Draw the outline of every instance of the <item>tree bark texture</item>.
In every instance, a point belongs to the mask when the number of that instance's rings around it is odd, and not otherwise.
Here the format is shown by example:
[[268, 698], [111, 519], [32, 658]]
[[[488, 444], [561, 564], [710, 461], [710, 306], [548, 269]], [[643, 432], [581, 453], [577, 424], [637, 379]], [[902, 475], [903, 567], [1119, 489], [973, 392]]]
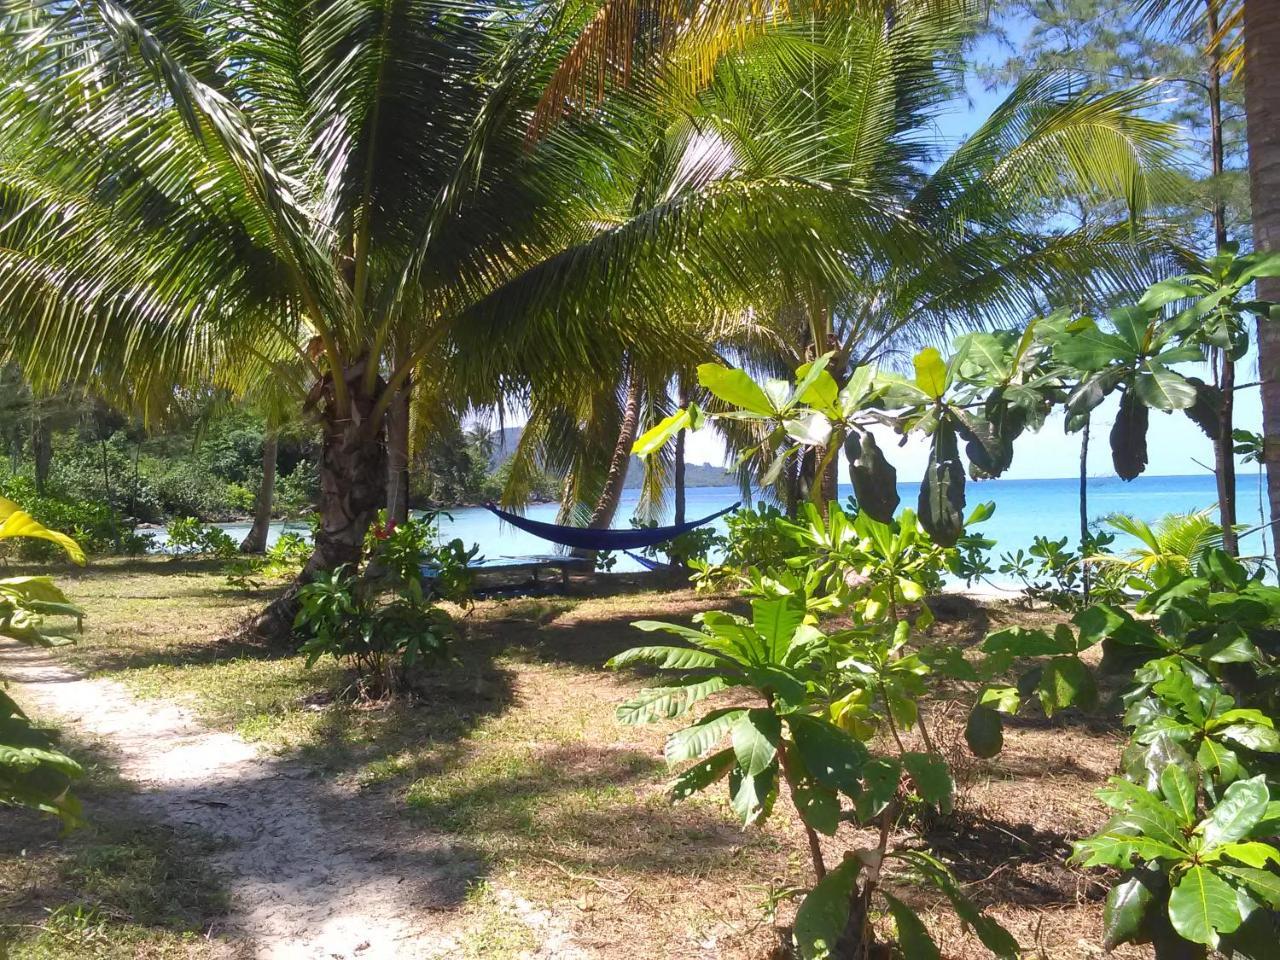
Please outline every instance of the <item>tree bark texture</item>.
[[[1280, 81], [1280, 4], [1275, 0], [1244, 0], [1244, 32], [1246, 67], [1245, 100], [1247, 117], [1253, 236], [1256, 251], [1280, 251]], [[1280, 564], [1280, 539], [1274, 535], [1280, 515], [1280, 378], [1280, 322], [1259, 319], [1257, 334], [1266, 473], [1273, 548]], [[1280, 278], [1258, 279], [1256, 286], [1259, 299], [1280, 301]]]

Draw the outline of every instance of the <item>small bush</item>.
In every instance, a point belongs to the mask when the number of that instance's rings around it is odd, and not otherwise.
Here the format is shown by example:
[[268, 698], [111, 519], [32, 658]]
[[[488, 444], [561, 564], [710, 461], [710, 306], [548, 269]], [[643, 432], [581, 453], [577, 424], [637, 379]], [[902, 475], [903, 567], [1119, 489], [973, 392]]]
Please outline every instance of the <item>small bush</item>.
[[226, 559], [234, 557], [238, 551], [238, 543], [228, 534], [219, 528], [203, 524], [193, 517], [176, 517], [169, 525], [166, 546], [167, 552], [177, 555], [204, 556]]

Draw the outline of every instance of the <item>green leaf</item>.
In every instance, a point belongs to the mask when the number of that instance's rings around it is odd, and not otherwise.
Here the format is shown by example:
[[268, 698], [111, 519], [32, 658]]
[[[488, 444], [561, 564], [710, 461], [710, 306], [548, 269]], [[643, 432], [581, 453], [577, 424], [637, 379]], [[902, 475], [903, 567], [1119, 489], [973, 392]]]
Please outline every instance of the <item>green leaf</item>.
[[619, 706], [616, 711], [617, 719], [625, 725], [654, 722], [659, 719], [670, 719], [680, 716], [696, 703], [732, 685], [729, 681], [721, 677], [693, 678], [685, 682], [665, 687], [642, 689], [637, 697]]
[[1201, 825], [1206, 850], [1244, 838], [1263, 817], [1267, 810], [1270, 798], [1265, 775], [1259, 775], [1254, 778], [1233, 783], [1225, 790], [1221, 799]]
[[1226, 844], [1216, 849], [1215, 854], [1219, 857], [1230, 857], [1250, 867], [1265, 869], [1269, 863], [1280, 865], [1280, 851], [1269, 844], [1256, 841], [1243, 842]]
[[839, 387], [836, 381], [826, 369], [832, 355], [828, 354], [811, 364], [806, 364], [797, 369], [797, 380], [795, 392], [798, 401], [837, 418], [843, 414], [838, 405]]
[[682, 762], [699, 758], [718, 743], [747, 712], [743, 708], [726, 708], [710, 712], [696, 723], [673, 734], [665, 743], [664, 754], [667, 763], [672, 765]]
[[771, 809], [776, 796], [777, 780], [777, 764], [768, 767], [756, 776], [744, 775], [739, 765], [730, 771], [730, 805], [745, 827], [767, 817]]
[[862, 865], [856, 858], [850, 857], [828, 872], [826, 876], [816, 884], [801, 904], [796, 915], [793, 933], [802, 960], [829, 960], [847, 924], [851, 897]]
[[766, 708], [753, 708], [740, 717], [732, 729], [732, 744], [739, 766], [747, 776], [754, 777], [760, 774], [775, 762], [778, 744], [781, 738], [781, 721], [777, 714]]
[[1185, 769], [1175, 763], [1169, 763], [1161, 774], [1160, 782], [1162, 793], [1183, 826], [1193, 826], [1197, 821], [1197, 786]]
[[1133, 626], [1133, 618], [1123, 611], [1109, 604], [1094, 604], [1073, 616], [1072, 621], [1078, 628], [1079, 634], [1076, 650], [1081, 651]]
[[1004, 685], [987, 687], [980, 694], [977, 702], [981, 705], [989, 707], [1001, 713], [1012, 715], [1017, 714], [1021, 701], [1021, 696], [1016, 687]]
[[1134, 357], [1134, 351], [1125, 341], [1116, 335], [1104, 332], [1091, 320], [1078, 330], [1059, 338], [1054, 342], [1053, 351], [1056, 358], [1073, 369], [1086, 372], [1101, 370], [1113, 361]]
[[845, 442], [845, 454], [849, 461], [850, 480], [859, 509], [870, 517], [883, 523], [890, 523], [900, 502], [897, 486], [896, 470], [885, 458], [871, 432], [852, 430]]
[[914, 910], [888, 893], [883, 893], [884, 897], [895, 922], [897, 944], [902, 956], [911, 960], [941, 960], [941, 955], [924, 924]]
[[1037, 689], [1044, 712], [1049, 716], [1067, 707], [1076, 706], [1087, 709], [1095, 705], [1097, 700], [1097, 688], [1091, 672], [1085, 664], [1074, 656], [1062, 656], [1051, 659], [1045, 666]]
[[902, 766], [897, 760], [887, 757], [875, 757], [868, 761], [863, 768], [863, 790], [856, 800], [858, 816], [863, 823], [867, 823], [881, 812], [896, 795], [902, 772]]
[[1135, 380], [1135, 387], [1138, 397], [1148, 406], [1165, 412], [1190, 408], [1196, 403], [1197, 395], [1195, 387], [1185, 378], [1154, 361], [1147, 361], [1146, 372], [1140, 373]]
[[1113, 886], [1106, 899], [1104, 909], [1103, 946], [1105, 950], [1110, 951], [1120, 944], [1128, 942], [1137, 942], [1143, 928], [1147, 912], [1151, 908], [1154, 898], [1151, 890], [1143, 881], [1138, 873], [1134, 872], [1128, 878]]
[[935, 400], [941, 398], [947, 389], [947, 366], [936, 347], [925, 347], [913, 359], [916, 377], [915, 382], [917, 387], [930, 398]]
[[1049, 634], [1042, 630], [1019, 627], [1011, 627], [990, 634], [984, 641], [981, 649], [986, 653], [996, 653], [1007, 651], [1019, 657], [1068, 654], [1074, 651], [1075, 642], [1065, 642], [1063, 637]]
[[1181, 878], [1170, 894], [1168, 911], [1173, 927], [1180, 936], [1195, 943], [1215, 945], [1218, 933], [1229, 933], [1239, 926], [1242, 919], [1233, 888], [1209, 868], [1202, 866], [1192, 866]]
[[726, 748], [689, 768], [676, 778], [668, 788], [673, 799], [680, 800], [704, 789], [722, 778], [736, 766], [736, 758], [732, 748]]
[[802, 594], [793, 593], [782, 597], [752, 600], [753, 627], [763, 641], [766, 662], [773, 664], [783, 663], [791, 641], [806, 616], [805, 598]]
[[803, 781], [792, 786], [792, 799], [801, 818], [808, 826], [819, 832], [830, 836], [835, 834], [840, 823], [840, 804], [837, 794], [832, 790], [810, 781]]
[[1138, 306], [1142, 309], [1149, 312], [1155, 312], [1167, 304], [1177, 300], [1198, 297], [1204, 292], [1201, 287], [1189, 284], [1177, 279], [1172, 279], [1157, 282], [1149, 287], [1140, 300]]
[[863, 768], [869, 757], [866, 747], [839, 727], [820, 719], [798, 714], [788, 714], [785, 719], [793, 737], [795, 748], [809, 774], [821, 784], [853, 796], [858, 795]]
[[1256, 868], [1220, 865], [1216, 869], [1243, 882], [1249, 890], [1275, 909], [1280, 909], [1280, 877], [1273, 872]]
[[675, 435], [690, 426], [690, 414], [688, 410], [681, 409], [665, 418], [634, 441], [631, 453], [640, 457], [647, 457], [660, 449]]
[[826, 444], [830, 438], [832, 430], [831, 423], [824, 414], [817, 412], [811, 412], [797, 417], [787, 417], [783, 422], [784, 432], [795, 442], [805, 446], [820, 446]]
[[1001, 718], [997, 711], [981, 704], [975, 704], [969, 716], [964, 733], [965, 738], [971, 752], [977, 757], [988, 759], [1000, 754], [1003, 744], [1003, 726]]
[[919, 794], [925, 801], [936, 806], [944, 813], [949, 812], [955, 789], [948, 764], [939, 754], [931, 753], [913, 752], [909, 751], [902, 754], [901, 759]]
[[699, 383], [717, 398], [732, 406], [745, 411], [763, 416], [771, 416], [778, 412], [765, 391], [743, 371], [718, 364], [708, 363], [699, 366], [697, 370]]
[[1196, 761], [1206, 771], [1213, 772], [1215, 780], [1220, 784], [1228, 783], [1239, 777], [1240, 767], [1237, 755], [1231, 750], [1216, 742], [1209, 736], [1202, 740], [1197, 752]]
[[1242, 747], [1259, 752], [1274, 753], [1280, 752], [1280, 735], [1273, 728], [1257, 724], [1231, 724], [1215, 731], [1214, 736]]
[[720, 667], [727, 663], [724, 659], [708, 652], [682, 647], [657, 646], [631, 648], [617, 655], [606, 662], [606, 667], [613, 669], [640, 663], [654, 666], [660, 669], [678, 670], [683, 669]]

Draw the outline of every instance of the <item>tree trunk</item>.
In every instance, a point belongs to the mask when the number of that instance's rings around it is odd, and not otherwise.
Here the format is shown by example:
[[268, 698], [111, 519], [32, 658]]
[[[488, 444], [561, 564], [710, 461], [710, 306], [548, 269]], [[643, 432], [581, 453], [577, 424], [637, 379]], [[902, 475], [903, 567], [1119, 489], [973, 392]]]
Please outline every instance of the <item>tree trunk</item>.
[[387, 518], [399, 524], [407, 521], [409, 514], [409, 448], [410, 426], [410, 389], [407, 385], [389, 408], [386, 427], [387, 437]]
[[274, 491], [277, 467], [278, 435], [275, 431], [269, 431], [263, 438], [262, 469], [262, 476], [255, 503], [255, 513], [252, 526], [239, 547], [242, 553], [260, 554], [266, 552], [274, 501]]
[[[1247, 62], [1245, 100], [1247, 119], [1254, 246], [1257, 251], [1280, 251], [1280, 83], [1275, 82], [1280, 73], [1280, 5], [1274, 0], [1244, 0], [1244, 36]], [[1275, 537], [1275, 525], [1280, 519], [1280, 376], [1280, 322], [1258, 320], [1258, 354], [1268, 495], [1276, 561], [1280, 565], [1280, 537]], [[1280, 301], [1280, 278], [1259, 279], [1256, 283], [1258, 299]]]
[[37, 418], [32, 425], [32, 439], [35, 481], [37, 495], [45, 496], [49, 477], [51, 471], [52, 449], [52, 435], [46, 423]]
[[[1217, 380], [1222, 393], [1218, 435], [1214, 439], [1215, 470], [1224, 549], [1232, 555], [1238, 555], [1236, 530], [1236, 482], [1233, 433], [1233, 394], [1235, 382], [1235, 364], [1226, 350], [1218, 352]], [[1212, 215], [1216, 252], [1222, 253], [1228, 241], [1225, 205], [1221, 192], [1224, 169], [1223, 129], [1221, 111], [1221, 51], [1216, 39], [1219, 27], [1218, 0], [1206, 0], [1206, 28], [1208, 35], [1208, 94], [1210, 113], [1211, 151], [1211, 171], [1215, 179]]]
[[617, 443], [611, 457], [604, 484], [596, 506], [587, 525], [589, 529], [607, 529], [612, 523], [621, 499], [630, 463], [632, 449], [638, 432], [641, 389], [639, 378], [631, 371]]
[[331, 382], [326, 377], [320, 416], [324, 436], [319, 466], [320, 492], [318, 507], [320, 518], [313, 551], [297, 582], [263, 611], [247, 628], [247, 633], [271, 642], [286, 642], [298, 609], [297, 591], [318, 574], [344, 566], [354, 572], [360, 564], [365, 536], [380, 509], [385, 505], [387, 471], [384, 422], [373, 426], [367, 422], [384, 384], [380, 379], [372, 392], [365, 393], [362, 388], [363, 363], [347, 371], [351, 413], [345, 417], [338, 411]]
[[1080, 544], [1081, 554], [1081, 579], [1083, 599], [1087, 605], [1090, 597], [1091, 581], [1089, 567], [1084, 549], [1088, 539], [1088, 503], [1087, 499], [1088, 477], [1087, 471], [1090, 434], [1090, 421], [1086, 415], [1082, 432], [1081, 447], [1079, 466], [1079, 489], [1078, 493]]
[[[682, 525], [686, 519], [686, 430], [681, 430], [676, 437], [673, 473], [674, 499], [674, 525]], [[680, 409], [686, 408], [690, 402], [686, 375], [682, 373], [678, 378], [677, 403]]]

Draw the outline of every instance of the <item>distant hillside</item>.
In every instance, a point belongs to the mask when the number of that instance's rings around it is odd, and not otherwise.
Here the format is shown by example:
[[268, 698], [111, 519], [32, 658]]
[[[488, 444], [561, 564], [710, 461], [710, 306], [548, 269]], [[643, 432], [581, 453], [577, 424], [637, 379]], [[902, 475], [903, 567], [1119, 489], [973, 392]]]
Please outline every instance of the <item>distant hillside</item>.
[[[686, 464], [686, 487], [709, 487], [733, 485], [736, 481], [734, 476], [727, 473], [723, 467], [705, 463], [701, 464]], [[496, 442], [490, 460], [491, 469], [496, 470], [512, 456], [522, 434], [523, 427], [509, 427], [495, 433]], [[637, 457], [632, 457], [626, 483], [627, 489], [640, 486], [644, 468]]]

